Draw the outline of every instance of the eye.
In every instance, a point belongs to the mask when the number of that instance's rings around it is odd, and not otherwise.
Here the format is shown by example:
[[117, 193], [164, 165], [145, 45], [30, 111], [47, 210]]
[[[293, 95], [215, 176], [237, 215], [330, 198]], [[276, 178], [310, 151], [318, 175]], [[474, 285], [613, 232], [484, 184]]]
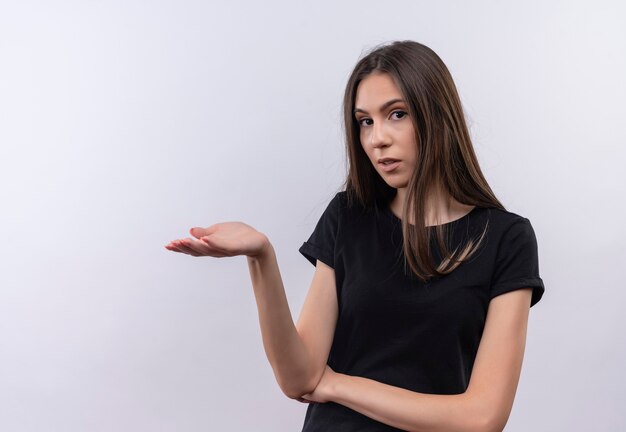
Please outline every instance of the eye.
[[359, 126], [364, 126], [363, 123], [365, 121], [371, 120], [372, 119], [364, 118], [360, 120], [357, 119], [357, 124], [358, 122]]
[[400, 110], [397, 110], [393, 112], [392, 115], [395, 114], [402, 114], [402, 116], [398, 118], [400, 118], [400, 119], [407, 115], [408, 114], [404, 111]]
[[[403, 118], [408, 114], [406, 111], [400, 110], [396, 110], [391, 113], [391, 115], [398, 114], [400, 114], [400, 117], [396, 117], [398, 120]], [[364, 121], [371, 121], [371, 119], [367, 118], [363, 118], [360, 120], [357, 119], [357, 122], [359, 126], [368, 126], [372, 124], [363, 124]]]

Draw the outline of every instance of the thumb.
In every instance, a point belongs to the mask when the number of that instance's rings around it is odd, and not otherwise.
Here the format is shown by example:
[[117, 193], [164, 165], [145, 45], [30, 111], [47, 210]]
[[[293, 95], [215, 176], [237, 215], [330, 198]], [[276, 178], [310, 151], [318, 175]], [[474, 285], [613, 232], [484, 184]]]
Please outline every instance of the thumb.
[[207, 228], [198, 227], [194, 227], [189, 230], [190, 234], [194, 237], [199, 239], [200, 238], [205, 236], [209, 234], [209, 233]]
[[220, 223], [217, 223], [205, 228], [199, 227], [192, 227], [189, 231], [190, 234], [195, 237], [199, 239], [202, 237], [215, 233], [220, 225]]

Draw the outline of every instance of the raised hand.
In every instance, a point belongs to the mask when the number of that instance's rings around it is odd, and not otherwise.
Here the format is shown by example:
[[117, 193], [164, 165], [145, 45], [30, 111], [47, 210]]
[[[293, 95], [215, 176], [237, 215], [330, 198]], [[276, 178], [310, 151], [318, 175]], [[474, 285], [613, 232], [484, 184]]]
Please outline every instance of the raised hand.
[[189, 231], [192, 237], [172, 241], [164, 247], [172, 251], [184, 253], [194, 256], [230, 257], [234, 256], [243, 255], [251, 257], [256, 257], [262, 254], [271, 246], [268, 238], [262, 233], [250, 226], [242, 222], [220, 222], [206, 228], [196, 227], [190, 229]]

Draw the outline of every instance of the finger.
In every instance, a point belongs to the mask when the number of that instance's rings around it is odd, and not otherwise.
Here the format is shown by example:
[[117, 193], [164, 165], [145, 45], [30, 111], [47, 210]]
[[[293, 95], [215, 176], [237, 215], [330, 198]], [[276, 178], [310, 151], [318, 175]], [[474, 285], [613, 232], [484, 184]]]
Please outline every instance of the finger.
[[179, 241], [176, 245], [177, 249], [178, 249], [182, 252], [193, 256], [199, 256], [198, 252], [195, 251], [182, 241]]
[[166, 244], [165, 248], [172, 251], [177, 252], [183, 252], [178, 248], [172, 243], [171, 243], [167, 245]]
[[206, 228], [198, 227], [194, 227], [189, 230], [189, 233], [194, 237], [199, 239], [200, 238], [204, 236], [207, 236], [213, 233], [217, 230], [219, 224], [215, 224]]
[[165, 248], [176, 247], [180, 245], [181, 239], [176, 239], [171, 241], [166, 245], [164, 246], [167, 247]]
[[227, 256], [219, 250], [209, 245], [202, 241], [193, 239], [184, 239], [180, 241], [182, 245], [200, 256], [205, 256], [222, 257]]
[[169, 242], [165, 247], [170, 250], [181, 252], [180, 248], [181, 246], [181, 241], [180, 239], [176, 239]]
[[207, 245], [203, 242], [199, 240], [191, 238], [187, 238], [182, 240], [181, 239], [181, 243], [188, 248], [192, 250], [196, 253], [200, 255], [212, 255], [211, 251]]

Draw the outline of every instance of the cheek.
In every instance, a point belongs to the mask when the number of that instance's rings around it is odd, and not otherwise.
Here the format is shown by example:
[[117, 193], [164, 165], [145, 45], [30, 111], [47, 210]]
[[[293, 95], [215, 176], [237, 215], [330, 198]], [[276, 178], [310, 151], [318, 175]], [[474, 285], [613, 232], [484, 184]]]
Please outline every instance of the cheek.
[[370, 139], [369, 134], [366, 129], [361, 129], [359, 135], [361, 143], [367, 143], [371, 142], [371, 137]]

